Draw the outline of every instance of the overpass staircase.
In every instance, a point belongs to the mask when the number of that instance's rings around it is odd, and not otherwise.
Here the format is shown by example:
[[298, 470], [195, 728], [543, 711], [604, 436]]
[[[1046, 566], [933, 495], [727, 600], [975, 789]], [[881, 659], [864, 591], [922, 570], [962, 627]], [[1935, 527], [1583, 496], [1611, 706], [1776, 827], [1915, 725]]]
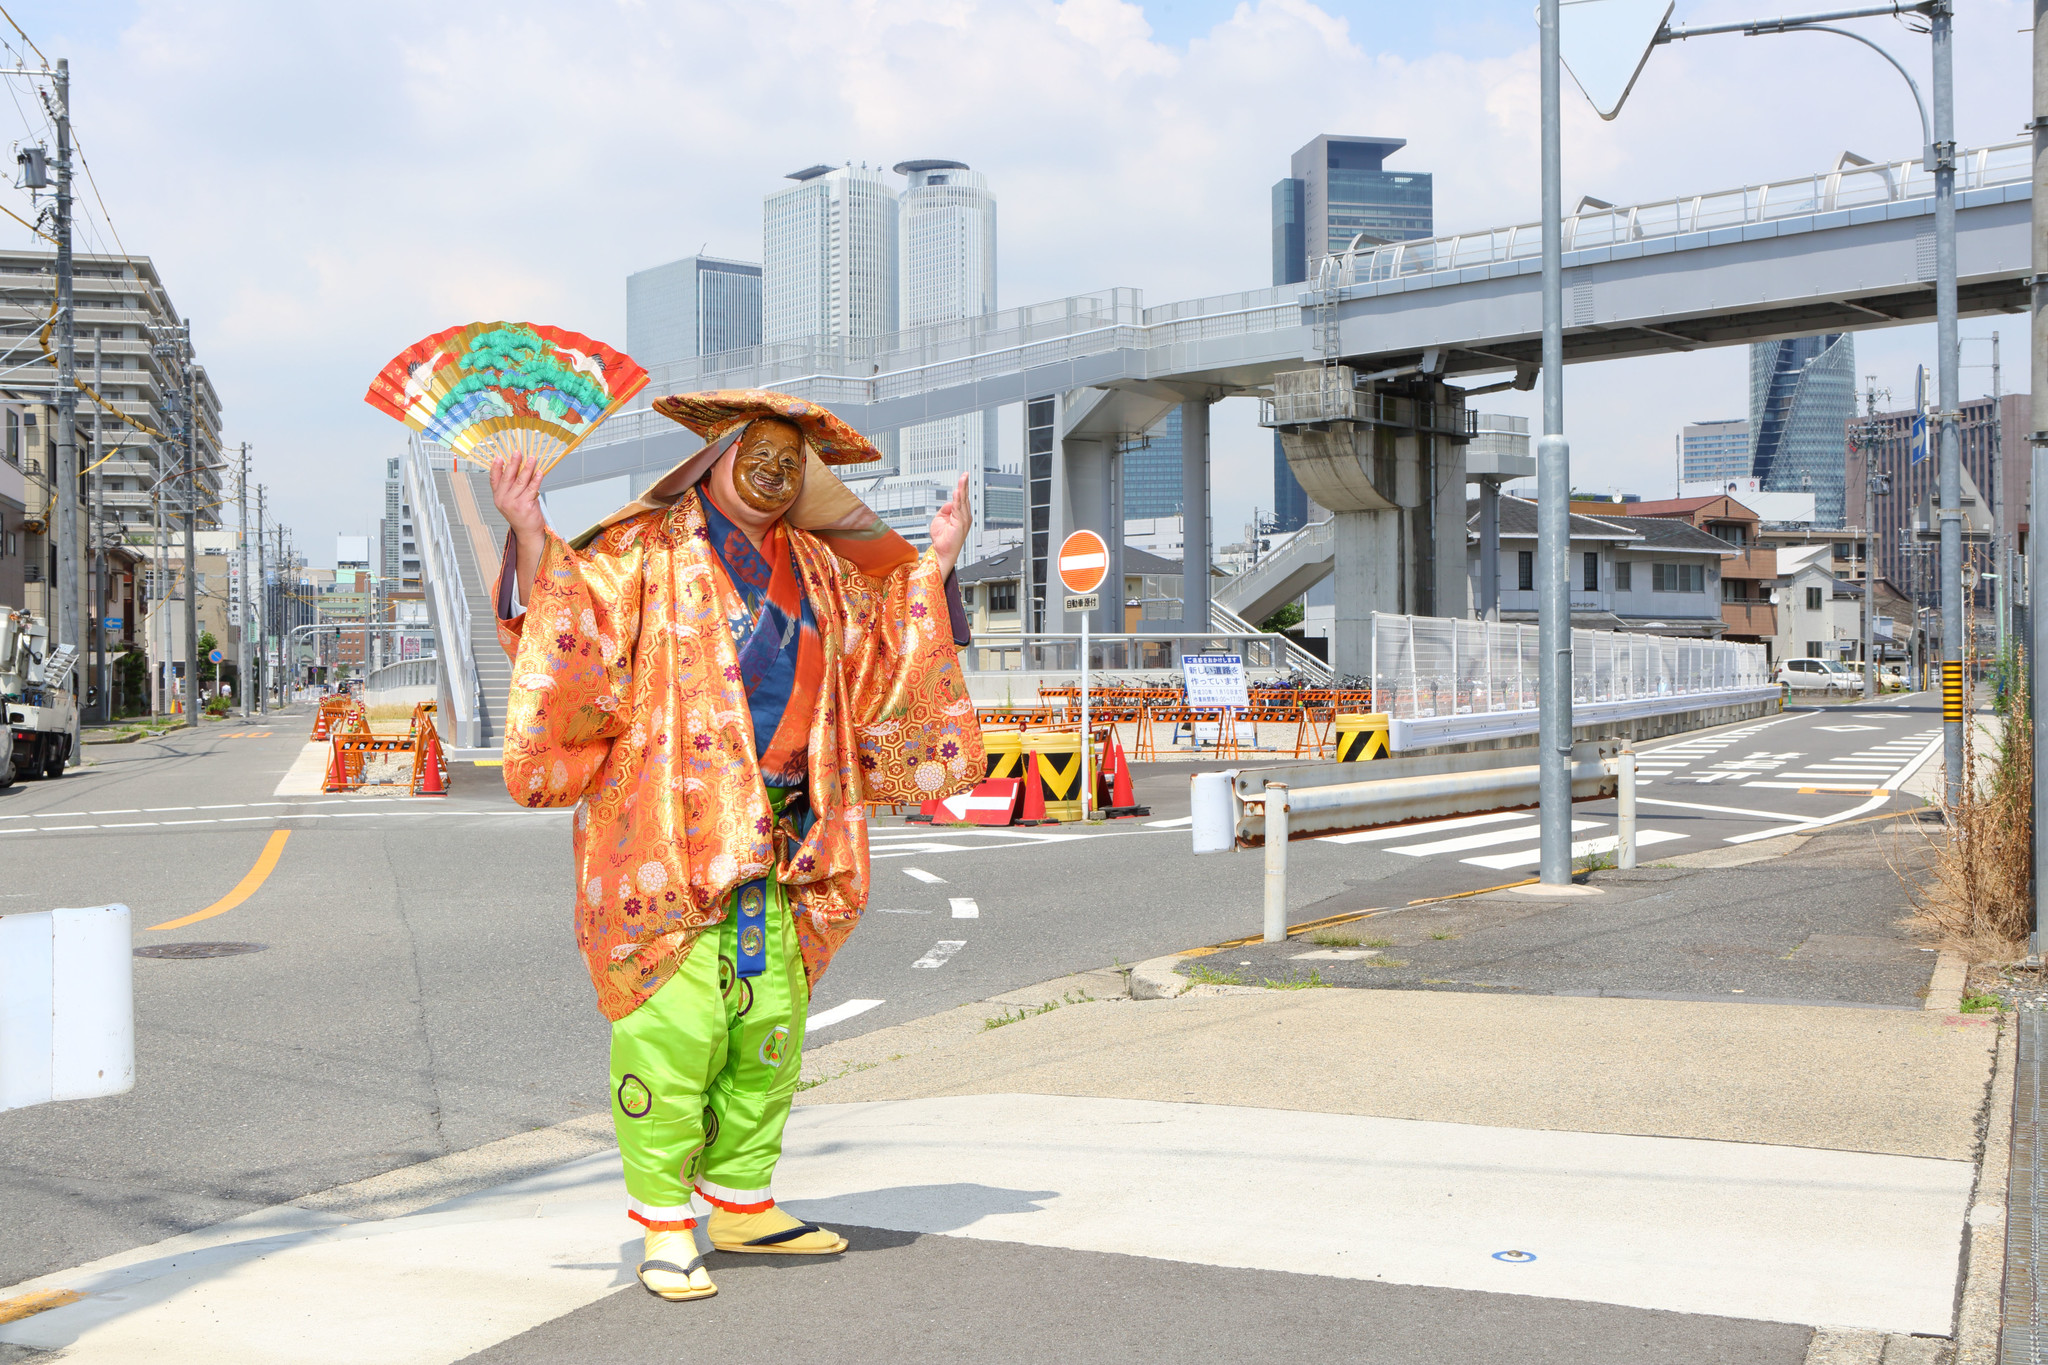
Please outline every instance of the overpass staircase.
[[1258, 622], [1301, 596], [1334, 571], [1335, 523], [1331, 518], [1301, 528], [1245, 572], [1216, 586], [1212, 592], [1213, 603], [1248, 621]]

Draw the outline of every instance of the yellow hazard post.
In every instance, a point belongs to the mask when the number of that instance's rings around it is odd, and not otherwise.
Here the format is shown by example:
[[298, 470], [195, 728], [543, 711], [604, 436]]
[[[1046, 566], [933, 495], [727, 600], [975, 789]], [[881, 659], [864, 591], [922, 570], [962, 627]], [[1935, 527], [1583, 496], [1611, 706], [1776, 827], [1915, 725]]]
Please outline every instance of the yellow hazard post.
[[1038, 770], [1047, 820], [1071, 823], [1082, 819], [1082, 778], [1085, 750], [1079, 733], [1047, 730], [1031, 732], [1022, 737], [1025, 750], [1038, 755]]
[[1389, 741], [1389, 715], [1382, 713], [1350, 713], [1336, 715], [1337, 760], [1341, 762], [1358, 762], [1392, 757]]
[[1964, 719], [1964, 663], [1959, 660], [1942, 660], [1941, 665], [1943, 721], [1961, 723]]

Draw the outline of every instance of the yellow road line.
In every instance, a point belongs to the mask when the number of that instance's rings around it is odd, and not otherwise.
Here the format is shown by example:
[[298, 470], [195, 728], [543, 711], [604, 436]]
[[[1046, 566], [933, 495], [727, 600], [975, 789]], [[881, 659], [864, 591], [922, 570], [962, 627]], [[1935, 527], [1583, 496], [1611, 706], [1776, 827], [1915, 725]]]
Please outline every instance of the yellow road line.
[[272, 832], [262, 852], [252, 868], [228, 895], [207, 908], [187, 916], [148, 927], [149, 931], [172, 930], [222, 914], [237, 907], [253, 895], [262, 886], [277, 864], [289, 835], [290, 830], [277, 830]]
[[0, 1324], [18, 1321], [39, 1313], [79, 1301], [84, 1297], [81, 1293], [69, 1290], [44, 1290], [0, 1301]]

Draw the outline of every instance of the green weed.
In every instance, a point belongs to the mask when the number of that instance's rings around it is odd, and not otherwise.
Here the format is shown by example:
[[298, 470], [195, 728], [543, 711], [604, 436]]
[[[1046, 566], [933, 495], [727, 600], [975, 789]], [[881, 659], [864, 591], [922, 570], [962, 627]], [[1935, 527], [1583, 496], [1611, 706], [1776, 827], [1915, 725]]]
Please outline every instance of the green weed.
[[2005, 1001], [1997, 995], [1972, 991], [1963, 996], [1959, 1010], [1964, 1013], [1991, 1011], [2003, 1012], [2007, 1007]]

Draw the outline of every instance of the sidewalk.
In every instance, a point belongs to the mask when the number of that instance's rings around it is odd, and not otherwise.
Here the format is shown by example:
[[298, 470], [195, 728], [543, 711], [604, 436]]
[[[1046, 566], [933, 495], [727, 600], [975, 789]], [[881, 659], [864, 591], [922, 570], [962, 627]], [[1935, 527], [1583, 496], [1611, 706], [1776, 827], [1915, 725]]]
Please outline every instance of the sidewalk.
[[[712, 1255], [718, 1298], [670, 1306], [641, 1293], [623, 1267], [638, 1251], [603, 1115], [540, 1130], [1, 1291], [0, 1306], [39, 1291], [83, 1296], [0, 1328], [0, 1359], [88, 1362], [515, 1362], [821, 1358], [839, 1361], [1296, 1359], [1317, 1352], [1355, 1361], [1841, 1363], [1931, 1361], [1998, 1276], [1964, 1234], [2004, 1198], [1996, 1123], [1983, 1194], [1976, 1194], [2000, 1016], [1958, 1013], [1929, 953], [1904, 963], [1887, 949], [1831, 962], [1822, 979], [1866, 1000], [1826, 1005], [1572, 995], [1566, 968], [1542, 990], [1204, 988], [1174, 999], [1105, 999], [1119, 974], [1090, 973], [812, 1050], [777, 1190], [793, 1211], [849, 1231], [854, 1251], [827, 1262]], [[1502, 933], [1525, 933], [1545, 919], [1642, 914], [1617, 887], [1608, 895], [1504, 921]], [[1839, 835], [1767, 868], [1701, 869], [1680, 883], [1710, 901], [1719, 878], [1794, 875]], [[1634, 967], [1590, 955], [1575, 970], [1611, 976]], [[1693, 938], [1665, 936], [1656, 952], [1683, 959]]]

